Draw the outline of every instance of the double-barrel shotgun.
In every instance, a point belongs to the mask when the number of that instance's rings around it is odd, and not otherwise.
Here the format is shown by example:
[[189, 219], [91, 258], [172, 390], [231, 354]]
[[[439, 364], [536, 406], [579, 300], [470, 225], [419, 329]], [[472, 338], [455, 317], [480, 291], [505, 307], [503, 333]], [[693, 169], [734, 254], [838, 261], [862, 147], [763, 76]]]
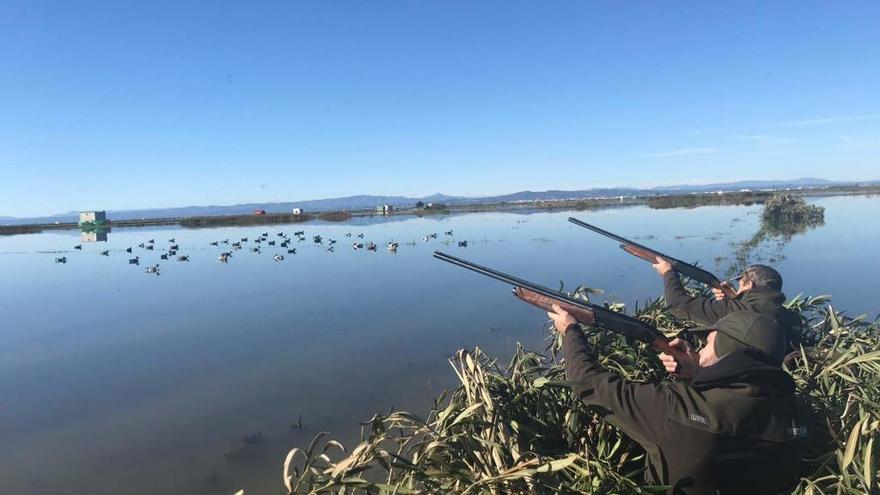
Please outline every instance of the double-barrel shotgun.
[[552, 311], [554, 303], [573, 316], [579, 323], [589, 326], [599, 326], [608, 330], [645, 343], [662, 352], [678, 357], [682, 352], [669, 345], [669, 338], [657, 329], [642, 321], [597, 305], [576, 299], [543, 286], [441, 252], [435, 251], [433, 257], [515, 286], [512, 293], [521, 300], [547, 311]]
[[595, 226], [579, 220], [571, 216], [568, 220], [570, 222], [612, 239], [620, 243], [620, 248], [629, 253], [652, 263], [657, 263], [657, 257], [662, 258], [669, 262], [674, 270], [681, 274], [703, 283], [713, 288], [727, 292], [731, 291], [729, 285], [725, 284], [716, 276], [708, 271], [632, 241]]

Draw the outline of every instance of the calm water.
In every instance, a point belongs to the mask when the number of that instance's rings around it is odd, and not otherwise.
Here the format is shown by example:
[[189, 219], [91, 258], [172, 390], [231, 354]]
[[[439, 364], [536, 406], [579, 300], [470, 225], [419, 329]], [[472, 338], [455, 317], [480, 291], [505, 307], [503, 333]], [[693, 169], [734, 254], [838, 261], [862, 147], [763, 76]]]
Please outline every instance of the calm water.
[[[457, 348], [479, 346], [494, 354], [509, 354], [518, 340], [533, 349], [543, 348], [543, 313], [515, 300], [505, 286], [430, 258], [435, 248], [551, 286], [583, 284], [606, 289], [605, 297], [632, 305], [658, 295], [662, 285], [649, 265], [620, 251], [613, 242], [567, 223], [567, 216], [576, 216], [722, 273], [728, 267], [734, 246], [757, 232], [759, 207], [707, 207], [691, 210], [656, 210], [636, 207], [591, 212], [485, 213], [437, 218], [406, 218], [388, 222], [207, 229], [115, 229], [105, 242], [83, 244], [82, 252], [71, 250], [80, 240], [78, 231], [0, 238], [0, 448], [0, 479], [9, 494], [73, 493], [227, 493], [242, 487], [253, 493], [281, 493], [280, 466], [286, 451], [324, 430], [351, 445], [359, 433], [358, 422], [391, 407], [423, 413], [435, 395], [454, 382], [446, 360]], [[852, 314], [877, 315], [880, 266], [880, 197], [837, 197], [811, 200], [826, 207], [826, 225], [795, 237], [782, 248], [768, 242], [756, 253], [782, 271], [787, 295], [833, 293], [835, 303]], [[277, 248], [265, 246], [261, 254], [248, 252], [259, 233], [303, 230], [308, 238], [280, 263], [271, 259]], [[211, 240], [251, 238], [225, 265], [216, 256], [229, 246], [210, 247]], [[246, 447], [244, 458], [227, 463], [222, 454], [241, 445], [241, 437], [260, 430], [264, 441]], [[158, 260], [172, 236], [191, 262]], [[378, 252], [353, 251], [346, 231], [380, 244]], [[334, 253], [311, 242], [314, 233], [339, 240]], [[447, 229], [470, 245], [443, 244]], [[128, 246], [144, 261], [140, 266], [128, 265]], [[383, 243], [400, 240], [399, 253], [386, 253]], [[154, 253], [136, 247], [151, 238], [157, 241]], [[144, 267], [159, 262], [162, 276], [146, 274]], [[435, 231], [439, 239], [423, 242], [419, 237]], [[303, 431], [289, 428], [302, 415]], [[54, 264], [54, 257], [67, 255], [68, 264]]]

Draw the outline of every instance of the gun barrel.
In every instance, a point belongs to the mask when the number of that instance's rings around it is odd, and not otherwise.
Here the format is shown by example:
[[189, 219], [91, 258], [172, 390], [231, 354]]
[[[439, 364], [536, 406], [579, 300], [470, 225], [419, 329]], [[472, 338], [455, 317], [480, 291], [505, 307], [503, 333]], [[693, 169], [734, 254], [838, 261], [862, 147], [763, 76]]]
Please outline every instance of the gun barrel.
[[672, 264], [675, 271], [699, 281], [711, 287], [717, 288], [721, 288], [721, 282], [719, 278], [712, 273], [691, 264], [672, 257], [658, 251], [577, 219], [573, 217], [569, 217], [569, 222], [593, 231], [621, 243], [621, 248], [628, 252], [645, 260], [653, 262], [649, 257], [648, 254], [663, 258]]
[[596, 322], [609, 329], [633, 338], [641, 340], [656, 347], [665, 345], [668, 340], [663, 333], [643, 321], [615, 312], [603, 307], [581, 301], [543, 286], [535, 284], [520, 278], [437, 251], [432, 255], [438, 259], [470, 270], [506, 283], [516, 287], [527, 289], [535, 293], [560, 301], [584, 311], [590, 311], [596, 315]]

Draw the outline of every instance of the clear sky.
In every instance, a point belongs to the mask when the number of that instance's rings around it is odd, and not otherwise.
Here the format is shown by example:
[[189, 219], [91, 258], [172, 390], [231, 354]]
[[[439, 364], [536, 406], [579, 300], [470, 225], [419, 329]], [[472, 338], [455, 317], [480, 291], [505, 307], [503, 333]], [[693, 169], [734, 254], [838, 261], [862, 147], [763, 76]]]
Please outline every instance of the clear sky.
[[527, 189], [576, 189], [610, 185], [639, 186], [812, 176], [840, 180], [880, 178], [880, 1], [668, 2], [407, 1], [213, 2], [141, 1], [3, 0], [0, 4], [0, 215], [27, 216], [90, 208], [115, 209], [321, 198], [357, 194], [495, 194]]

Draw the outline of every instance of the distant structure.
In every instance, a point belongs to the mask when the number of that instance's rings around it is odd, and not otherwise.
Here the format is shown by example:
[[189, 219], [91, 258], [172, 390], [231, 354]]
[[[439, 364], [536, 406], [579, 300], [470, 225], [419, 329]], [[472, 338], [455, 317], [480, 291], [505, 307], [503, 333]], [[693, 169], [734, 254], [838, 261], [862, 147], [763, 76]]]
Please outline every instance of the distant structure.
[[263, 209], [258, 209], [254, 210], [254, 215], [259, 216], [261, 216], [266, 215], [266, 211]]
[[292, 213], [294, 215], [302, 215], [303, 213], [303, 209], [301, 208], [293, 208]]
[[89, 226], [103, 225], [106, 221], [106, 211], [89, 211], [85, 212], [81, 212], [79, 215], [79, 225], [82, 226], [84, 225]]
[[385, 215], [390, 214], [393, 210], [393, 206], [388, 204], [382, 204], [384, 205], [377, 206], [376, 210], [378, 213], [387, 214]]

